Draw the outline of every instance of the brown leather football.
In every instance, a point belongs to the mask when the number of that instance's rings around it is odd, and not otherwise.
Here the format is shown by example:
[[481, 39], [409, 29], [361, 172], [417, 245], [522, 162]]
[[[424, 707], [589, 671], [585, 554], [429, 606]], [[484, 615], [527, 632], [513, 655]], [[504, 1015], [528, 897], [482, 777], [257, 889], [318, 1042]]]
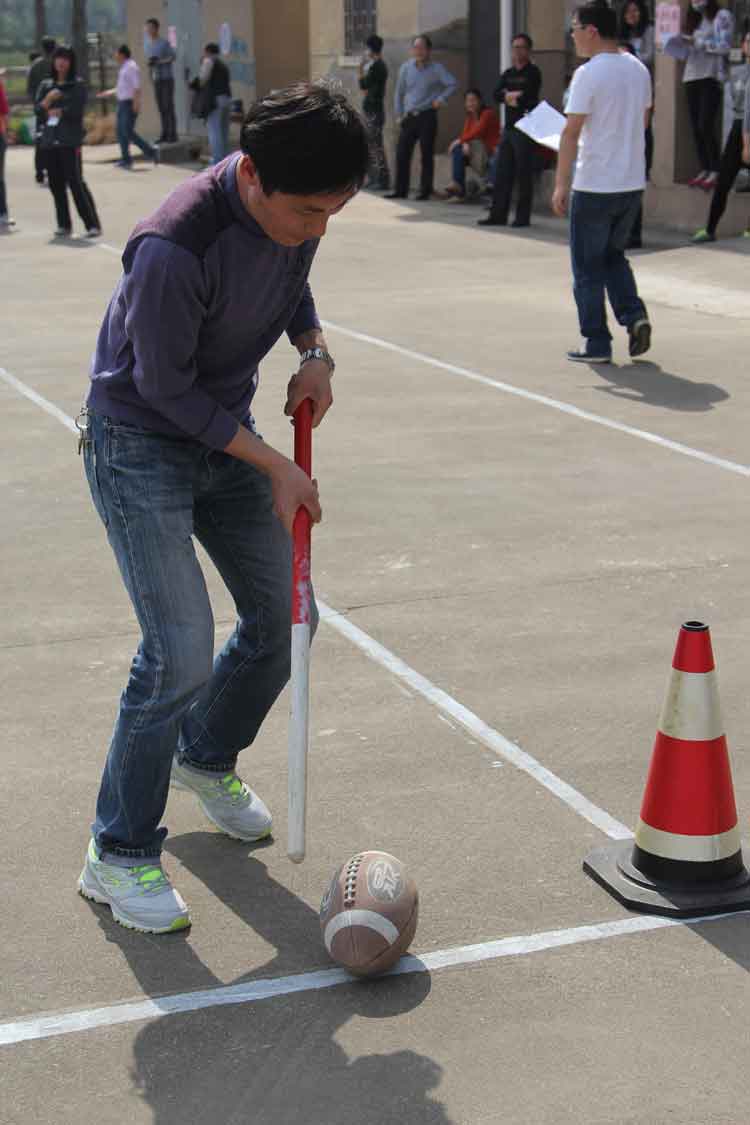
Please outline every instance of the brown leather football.
[[379, 851], [365, 851], [355, 855], [335, 873], [321, 903], [320, 922], [324, 944], [331, 958], [350, 972], [359, 976], [370, 976], [385, 972], [405, 953], [414, 937], [418, 915], [418, 892], [400, 860], [390, 854]]

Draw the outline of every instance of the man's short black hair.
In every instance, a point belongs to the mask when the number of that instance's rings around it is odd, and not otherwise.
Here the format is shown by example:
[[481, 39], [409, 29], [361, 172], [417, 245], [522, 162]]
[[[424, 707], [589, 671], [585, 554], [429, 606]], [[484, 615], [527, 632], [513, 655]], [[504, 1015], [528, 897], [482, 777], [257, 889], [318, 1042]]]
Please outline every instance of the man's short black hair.
[[272, 92], [249, 108], [241, 129], [241, 148], [253, 161], [265, 194], [270, 196], [274, 191], [295, 195], [331, 194], [361, 187], [368, 167], [368, 142], [364, 123], [344, 94], [323, 82], [315, 83], [300, 83]]
[[158, 31], [160, 27], [160, 23], [158, 19], [154, 17], [150, 17], [144, 22], [148, 25], [153, 25], [154, 29]]
[[519, 40], [523, 40], [528, 49], [531, 50], [533, 49], [533, 42], [531, 37], [526, 33], [522, 32], [514, 35], [511, 42], [513, 43]]
[[57, 44], [55, 38], [51, 36], [44, 36], [41, 40], [41, 45], [44, 52], [49, 55], [54, 51]]
[[116, 53], [121, 55], [127, 59], [131, 57], [131, 52], [129, 46], [126, 44], [122, 44], [117, 48]]
[[384, 42], [383, 40], [379, 35], [373, 34], [366, 39], [365, 44], [373, 53], [378, 54], [382, 53]]
[[218, 44], [214, 42], [210, 42], [205, 45], [204, 50], [208, 53], [217, 57], [220, 53], [220, 48]]
[[423, 41], [428, 50], [431, 50], [433, 45], [430, 36], [424, 33], [419, 33], [421, 34], [416, 35], [413, 41], [414, 46], [419, 40]]
[[593, 1], [578, 7], [576, 11], [576, 18], [580, 26], [591, 26], [595, 28], [602, 39], [611, 40], [616, 40], [618, 32], [617, 25], [617, 14], [614, 9], [610, 7], [606, 0], [591, 0]]

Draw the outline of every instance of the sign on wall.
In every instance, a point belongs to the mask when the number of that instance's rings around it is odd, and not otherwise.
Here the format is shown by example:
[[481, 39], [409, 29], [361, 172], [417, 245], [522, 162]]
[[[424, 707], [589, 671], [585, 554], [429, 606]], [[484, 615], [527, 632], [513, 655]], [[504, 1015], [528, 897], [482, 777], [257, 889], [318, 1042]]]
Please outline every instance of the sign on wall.
[[230, 55], [232, 48], [232, 33], [230, 24], [224, 21], [219, 28], [219, 46], [222, 55], [226, 57]]
[[657, 3], [655, 10], [655, 42], [657, 49], [663, 49], [668, 40], [681, 34], [681, 9], [679, 4], [673, 3]]

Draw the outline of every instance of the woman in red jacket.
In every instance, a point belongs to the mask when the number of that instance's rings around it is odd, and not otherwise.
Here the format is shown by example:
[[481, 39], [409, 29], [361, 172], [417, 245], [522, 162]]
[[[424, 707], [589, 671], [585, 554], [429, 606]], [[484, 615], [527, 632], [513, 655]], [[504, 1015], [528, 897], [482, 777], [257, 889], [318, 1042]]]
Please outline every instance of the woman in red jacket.
[[452, 160], [452, 180], [445, 192], [441, 194], [442, 198], [461, 200], [466, 197], [466, 170], [469, 166], [481, 179], [485, 176], [488, 162], [499, 142], [500, 126], [498, 114], [494, 109], [485, 107], [479, 89], [471, 88], [465, 93], [465, 120], [461, 135], [451, 143], [449, 150]]

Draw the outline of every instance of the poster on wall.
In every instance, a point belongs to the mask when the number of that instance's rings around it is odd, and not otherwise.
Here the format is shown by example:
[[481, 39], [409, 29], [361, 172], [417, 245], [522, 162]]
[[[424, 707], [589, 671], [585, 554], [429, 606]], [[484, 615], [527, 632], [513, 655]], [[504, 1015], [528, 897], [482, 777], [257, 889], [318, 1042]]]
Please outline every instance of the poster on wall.
[[220, 25], [219, 32], [219, 46], [222, 55], [226, 57], [230, 55], [232, 44], [232, 33], [230, 24], [225, 22]]
[[173, 25], [169, 25], [167, 31], [167, 40], [172, 49], [176, 51], [178, 44], [178, 38], [177, 27]]
[[681, 28], [681, 9], [679, 4], [671, 3], [657, 3], [655, 10], [655, 42], [657, 49], [664, 50], [669, 40], [680, 36]]

